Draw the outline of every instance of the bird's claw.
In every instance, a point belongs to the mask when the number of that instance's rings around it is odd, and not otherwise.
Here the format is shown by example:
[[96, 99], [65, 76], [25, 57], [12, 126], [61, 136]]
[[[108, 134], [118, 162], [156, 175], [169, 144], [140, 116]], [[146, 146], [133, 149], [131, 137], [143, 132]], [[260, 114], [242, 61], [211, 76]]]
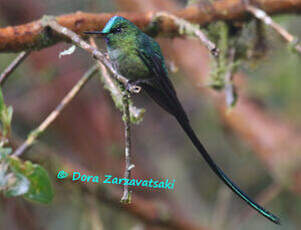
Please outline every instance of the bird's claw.
[[126, 83], [126, 90], [131, 93], [139, 93], [141, 91], [141, 87], [137, 85], [136, 84], [129, 81], [129, 82]]

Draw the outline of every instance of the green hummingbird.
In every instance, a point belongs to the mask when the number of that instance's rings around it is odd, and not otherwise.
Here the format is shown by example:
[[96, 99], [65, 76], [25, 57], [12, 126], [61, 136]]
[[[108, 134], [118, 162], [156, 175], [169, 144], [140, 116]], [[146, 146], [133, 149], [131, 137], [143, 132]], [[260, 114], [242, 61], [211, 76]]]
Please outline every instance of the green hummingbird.
[[280, 219], [259, 205], [246, 195], [235, 183], [231, 181], [219, 167], [215, 163], [199, 140], [192, 128], [185, 112], [178, 98], [174, 87], [168, 77], [168, 73], [160, 47], [156, 41], [143, 32], [129, 20], [119, 16], [114, 16], [106, 24], [102, 31], [93, 31], [83, 32], [86, 34], [100, 34], [105, 38], [108, 54], [114, 68], [123, 76], [129, 80], [127, 88], [132, 85], [138, 85], [158, 104], [169, 113], [174, 116], [194, 145], [214, 172], [229, 188], [249, 205], [261, 214], [276, 224], [280, 224]]

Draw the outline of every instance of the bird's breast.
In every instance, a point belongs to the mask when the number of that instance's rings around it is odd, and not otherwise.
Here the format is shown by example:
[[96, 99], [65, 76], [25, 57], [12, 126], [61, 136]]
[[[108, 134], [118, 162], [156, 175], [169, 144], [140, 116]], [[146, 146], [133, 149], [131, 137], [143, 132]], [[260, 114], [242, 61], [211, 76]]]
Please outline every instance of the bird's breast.
[[109, 55], [110, 59], [119, 73], [128, 79], [131, 80], [135, 81], [139, 79], [146, 79], [150, 77], [149, 72], [147, 67], [136, 53], [136, 50], [122, 49], [115, 49], [111, 50], [108, 50]]

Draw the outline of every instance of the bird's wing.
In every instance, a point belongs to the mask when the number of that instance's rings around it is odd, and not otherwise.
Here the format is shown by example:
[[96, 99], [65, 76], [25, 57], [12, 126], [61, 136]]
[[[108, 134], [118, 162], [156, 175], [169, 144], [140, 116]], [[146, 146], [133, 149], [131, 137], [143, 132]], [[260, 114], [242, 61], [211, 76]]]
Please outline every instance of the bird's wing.
[[143, 49], [137, 49], [137, 53], [141, 59], [148, 68], [151, 73], [152, 73], [153, 77], [148, 84], [144, 84], [143, 87], [147, 92], [156, 102], [173, 115], [177, 117], [181, 117], [188, 121], [186, 114], [182, 106], [177, 97], [176, 92], [172, 84], [172, 83], [168, 77], [167, 72], [164, 66], [164, 61], [159, 53], [155, 49], [151, 49], [143, 46]]

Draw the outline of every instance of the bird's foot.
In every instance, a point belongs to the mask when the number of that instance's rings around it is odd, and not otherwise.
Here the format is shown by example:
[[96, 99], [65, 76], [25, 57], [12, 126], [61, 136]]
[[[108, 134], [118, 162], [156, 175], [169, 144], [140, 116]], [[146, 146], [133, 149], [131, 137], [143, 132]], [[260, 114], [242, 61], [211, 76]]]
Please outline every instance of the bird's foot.
[[139, 80], [137, 81], [133, 81], [129, 80], [126, 85], [126, 90], [131, 93], [139, 93], [141, 90], [141, 86], [137, 85], [139, 84]]

